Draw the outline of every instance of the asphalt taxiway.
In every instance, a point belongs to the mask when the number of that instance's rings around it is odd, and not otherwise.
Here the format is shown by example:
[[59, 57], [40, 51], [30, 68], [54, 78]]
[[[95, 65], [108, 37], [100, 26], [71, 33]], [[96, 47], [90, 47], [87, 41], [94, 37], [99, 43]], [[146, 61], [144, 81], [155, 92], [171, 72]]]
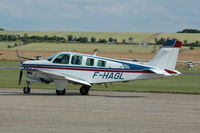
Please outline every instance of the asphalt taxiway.
[[83, 96], [79, 95], [78, 91], [67, 91], [67, 94], [63, 96], [58, 96], [55, 94], [55, 90], [47, 90], [33, 89], [31, 95], [24, 95], [20, 89], [12, 89], [0, 88], [0, 133], [41, 133], [45, 132], [50, 133], [67, 133], [65, 132], [74, 133], [131, 133], [135, 132], [144, 133], [199, 133], [200, 129], [200, 95], [170, 94], [146, 93], [120, 92], [115, 92], [91, 91], [89, 96]]

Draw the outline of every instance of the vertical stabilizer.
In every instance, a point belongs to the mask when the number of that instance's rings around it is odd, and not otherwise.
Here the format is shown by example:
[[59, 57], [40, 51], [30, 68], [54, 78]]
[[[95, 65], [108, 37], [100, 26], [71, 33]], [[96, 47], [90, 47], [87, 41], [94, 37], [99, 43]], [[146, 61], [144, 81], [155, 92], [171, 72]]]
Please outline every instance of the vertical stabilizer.
[[154, 67], [158, 67], [158, 68], [174, 70], [176, 65], [178, 54], [180, 49], [182, 45], [182, 42], [181, 41], [173, 40], [167, 40], [163, 46], [158, 52], [155, 56], [148, 64]]

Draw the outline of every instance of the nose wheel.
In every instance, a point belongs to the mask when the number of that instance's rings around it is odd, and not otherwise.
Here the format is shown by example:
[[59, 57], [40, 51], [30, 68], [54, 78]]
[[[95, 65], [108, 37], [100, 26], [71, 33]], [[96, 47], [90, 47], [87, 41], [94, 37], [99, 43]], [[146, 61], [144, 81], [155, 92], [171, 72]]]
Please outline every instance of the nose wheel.
[[24, 94], [29, 94], [31, 90], [30, 87], [24, 87], [23, 90]]
[[30, 84], [30, 82], [28, 81], [26, 81], [26, 85], [23, 89], [24, 94], [29, 94], [31, 90], [29, 86]]

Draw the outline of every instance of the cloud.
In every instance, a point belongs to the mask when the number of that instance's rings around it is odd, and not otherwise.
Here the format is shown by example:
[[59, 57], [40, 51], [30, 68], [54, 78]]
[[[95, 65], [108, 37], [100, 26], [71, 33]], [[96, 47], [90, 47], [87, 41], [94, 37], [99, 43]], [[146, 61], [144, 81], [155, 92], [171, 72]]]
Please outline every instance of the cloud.
[[192, 27], [199, 27], [198, 23], [200, 20], [199, 16], [200, 14], [199, 10], [200, 0], [181, 1], [183, 0], [169, 0], [165, 1], [157, 0], [58, 0], [54, 1], [44, 0], [1, 0], [0, 5], [0, 27], [4, 26], [11, 27], [13, 30], [18, 29], [22, 30], [26, 29], [43, 30], [73, 30], [96, 31], [120, 31], [127, 32], [125, 31], [134, 32], [176, 32], [177, 28]]

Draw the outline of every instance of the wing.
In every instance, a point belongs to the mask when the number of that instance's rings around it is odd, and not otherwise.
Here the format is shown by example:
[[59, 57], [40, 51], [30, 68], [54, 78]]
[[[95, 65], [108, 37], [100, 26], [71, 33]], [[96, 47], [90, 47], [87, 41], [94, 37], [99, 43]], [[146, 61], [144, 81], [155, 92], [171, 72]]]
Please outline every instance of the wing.
[[91, 86], [91, 84], [85, 80], [82, 79], [77, 77], [66, 74], [60, 73], [51, 72], [43, 70], [36, 70], [35, 68], [35, 71], [38, 71], [49, 76], [50, 78], [54, 79], [63, 80], [67, 80], [77, 83], [86, 85]]

